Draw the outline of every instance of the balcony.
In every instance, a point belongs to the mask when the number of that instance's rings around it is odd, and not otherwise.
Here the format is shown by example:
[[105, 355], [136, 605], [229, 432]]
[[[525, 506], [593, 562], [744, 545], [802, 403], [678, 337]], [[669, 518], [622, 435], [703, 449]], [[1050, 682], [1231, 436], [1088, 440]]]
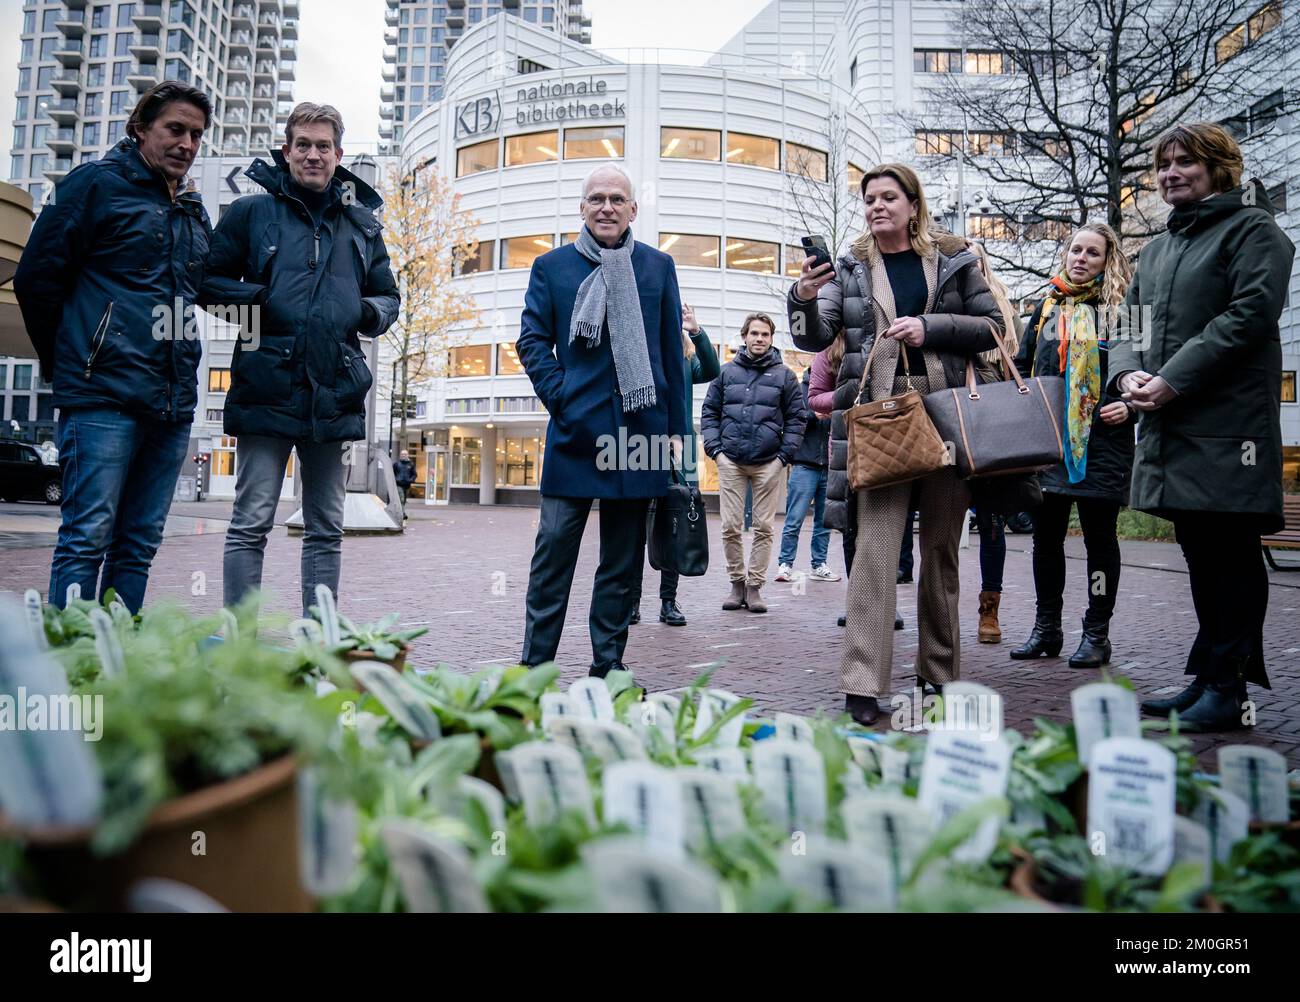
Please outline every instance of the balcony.
[[63, 178], [67, 173], [73, 169], [74, 165], [71, 157], [61, 157], [49, 162], [44, 172], [45, 177], [55, 182]]
[[294, 19], [284, 21], [281, 34], [283, 39], [298, 39], [298, 22]]
[[161, 49], [160, 34], [139, 34], [129, 47], [130, 53], [142, 63], [155, 63], [161, 55]]
[[281, 22], [278, 14], [271, 12], [261, 14], [258, 20], [259, 30], [273, 30], [278, 32]]
[[255, 6], [250, 3], [242, 3], [233, 7], [231, 15], [231, 24], [232, 28], [251, 30], [255, 24], [256, 18]]
[[446, 6], [450, 10], [463, 10], [466, 5], [465, 0], [447, 0]]
[[269, 83], [257, 84], [254, 93], [254, 98], [255, 102], [259, 102], [274, 101], [276, 96], [275, 86]]
[[281, 60], [296, 60], [297, 56], [297, 42], [292, 40], [284, 39], [280, 41], [279, 52], [279, 56]]
[[55, 27], [67, 38], [79, 39], [84, 36], [86, 29], [84, 16], [77, 16], [70, 13], [63, 14], [55, 23]]
[[83, 43], [79, 40], [63, 39], [56, 43], [57, 47], [53, 54], [55, 59], [59, 61], [64, 67], [80, 67], [83, 57]]
[[79, 11], [84, 10], [87, 5], [86, 0], [65, 0], [64, 6], [69, 10], [74, 10]]
[[52, 130], [47, 136], [47, 145], [52, 152], [59, 155], [70, 155], [76, 151], [75, 129], [69, 127]]
[[137, 5], [139, 9], [133, 14], [133, 23], [139, 30], [149, 33], [157, 33], [161, 31], [163, 20], [162, 3], [146, 3], [141, 5]]
[[246, 118], [242, 109], [232, 110], [228, 109], [223, 120], [224, 127], [227, 131], [234, 130], [247, 131], [248, 126]]
[[251, 78], [251, 65], [248, 57], [239, 57], [231, 60], [228, 70], [228, 78], [232, 79], [242, 79], [247, 80]]
[[82, 86], [79, 72], [75, 70], [63, 70], [51, 77], [51, 84], [58, 93], [66, 97], [77, 97], [80, 93]]
[[385, 11], [385, 25], [392, 27], [397, 27], [399, 24], [399, 11], [395, 9], [389, 9]]
[[158, 82], [157, 63], [138, 66], [127, 74], [127, 81], [138, 93], [143, 93]]
[[280, 102], [293, 102], [293, 89], [291, 85], [282, 81], [279, 86], [277, 97]]
[[397, 46], [399, 34], [396, 29], [386, 29], [384, 33], [384, 42], [386, 46]]
[[390, 103], [381, 104], [380, 115], [381, 119], [386, 120], [392, 120], [394, 117], [394, 106]]
[[232, 33], [229, 46], [231, 53], [238, 51], [243, 52], [251, 52], [253, 43], [253, 36], [251, 32], [247, 30], [242, 30]]
[[378, 132], [380, 137], [383, 139], [391, 139], [393, 135], [393, 124], [390, 122], [381, 121]]
[[298, 0], [284, 0], [283, 7], [284, 16], [289, 17], [297, 17], [299, 14], [299, 5]]
[[254, 76], [255, 80], [263, 80], [267, 79], [274, 80], [276, 75], [276, 65], [274, 61], [270, 60], [259, 60], [256, 65]]
[[381, 88], [381, 102], [386, 103], [391, 103], [395, 97], [395, 88], [391, 85], [386, 85]]
[[270, 149], [271, 145], [271, 132], [267, 130], [262, 130], [253, 132], [250, 138], [249, 144], [251, 149], [266, 151]]
[[63, 99], [49, 101], [46, 107], [46, 112], [51, 120], [60, 125], [68, 125], [76, 123], [79, 118], [79, 102], [73, 98], [65, 98]]
[[520, 5], [519, 0], [503, 0], [502, 5], [505, 10], [517, 10]]
[[464, 27], [465, 23], [465, 17], [463, 12], [455, 13], [449, 11], [446, 18], [446, 24], [449, 29], [459, 29]]
[[296, 63], [291, 61], [281, 63], [279, 76], [283, 80], [288, 80], [293, 81], [296, 77]]
[[400, 0], [386, 0], [388, 9], [396, 11], [399, 8]]
[[382, 80], [390, 82], [395, 81], [396, 77], [396, 67], [390, 63], [384, 65], [381, 72]]
[[259, 34], [257, 38], [256, 46], [258, 58], [275, 58], [277, 55], [277, 38], [269, 34]]

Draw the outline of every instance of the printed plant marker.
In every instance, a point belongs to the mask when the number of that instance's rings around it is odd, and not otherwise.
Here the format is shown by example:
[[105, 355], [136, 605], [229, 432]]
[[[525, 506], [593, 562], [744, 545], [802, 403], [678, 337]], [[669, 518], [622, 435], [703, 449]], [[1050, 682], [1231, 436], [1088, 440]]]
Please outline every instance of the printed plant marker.
[[229, 913], [228, 909], [207, 895], [192, 886], [164, 878], [146, 878], [135, 883], [126, 893], [126, 907], [128, 912], [138, 914], [176, 913], [181, 914], [206, 914]]
[[73, 582], [66, 587], [65, 594], [65, 606], [70, 605], [74, 602], [81, 600], [82, 596], [81, 585], [77, 582]]
[[744, 752], [739, 748], [703, 748], [692, 751], [691, 755], [699, 768], [742, 781], [749, 781], [749, 771]]
[[587, 843], [581, 850], [583, 860], [592, 876], [604, 911], [614, 913], [713, 913], [720, 911], [720, 881], [713, 871], [689, 859], [679, 859], [648, 849], [644, 841], [634, 836], [614, 836]]
[[33, 642], [38, 650], [43, 651], [49, 649], [44, 627], [43, 605], [40, 594], [36, 589], [28, 589], [24, 595], [24, 611]]
[[508, 752], [497, 752], [494, 756], [494, 763], [501, 778], [503, 792], [507, 801], [511, 803], [517, 804], [522, 802], [522, 792], [519, 786], [517, 775]]
[[104, 788], [99, 765], [82, 731], [70, 726], [51, 727], [55, 719], [89, 726], [84, 714], [89, 700], [69, 694], [66, 673], [50, 654], [37, 650], [21, 605], [0, 595], [0, 801], [9, 820], [21, 826], [90, 825], [99, 819]]
[[489, 668], [478, 674], [478, 681], [474, 703], [475, 708], [482, 707], [492, 696], [500, 686], [504, 679], [505, 667], [500, 664]]
[[885, 742], [874, 742], [873, 750], [879, 764], [882, 780], [888, 786], [900, 789], [913, 779], [919, 780], [919, 770], [908, 749], [895, 747]]
[[1204, 791], [1190, 818], [1205, 827], [1210, 836], [1211, 848], [1217, 861], [1228, 862], [1233, 846], [1249, 836], [1250, 809], [1248, 804], [1233, 792], [1219, 788], [1212, 788]]
[[650, 731], [656, 731], [669, 747], [674, 747], [676, 743], [675, 723], [676, 719], [675, 711], [671, 711], [660, 702], [646, 700], [631, 705], [626, 712], [627, 723], [648, 748], [651, 742]]
[[459, 844], [438, 835], [419, 823], [405, 819], [393, 819], [380, 826], [380, 835], [399, 883], [407, 912], [415, 913], [481, 913], [490, 910], [472, 873], [468, 852]]
[[603, 812], [605, 824], [624, 823], [657, 851], [674, 856], [682, 856], [684, 849], [684, 820], [680, 787], [675, 771], [644, 761], [622, 761], [609, 764], [603, 774]]
[[1154, 875], [1163, 874], [1172, 863], [1174, 847], [1175, 787], [1176, 762], [1173, 752], [1153, 742], [1131, 737], [1117, 737], [1104, 740], [1093, 746], [1089, 768], [1088, 802], [1086, 838], [1099, 843], [1101, 851], [1096, 852], [1112, 864]]
[[430, 741], [438, 739], [441, 735], [439, 720], [415, 688], [388, 665], [379, 662], [367, 661], [350, 665], [350, 673], [366, 691], [380, 702], [399, 725], [413, 738]]
[[970, 682], [957, 681], [945, 684], [941, 695], [944, 717], [944, 729], [951, 731], [977, 731], [982, 741], [994, 741], [1001, 735], [1003, 730], [1003, 699], [1000, 693], [986, 686]]
[[1281, 754], [1273, 750], [1237, 744], [1219, 747], [1217, 755], [1222, 788], [1238, 795], [1249, 806], [1250, 820], [1272, 823], [1286, 823], [1289, 819], [1286, 761]]
[[824, 761], [815, 748], [808, 744], [773, 738], [755, 743], [752, 750], [754, 783], [760, 791], [765, 811], [770, 819], [784, 831], [821, 831], [825, 825], [827, 808]]
[[341, 642], [341, 634], [336, 603], [332, 592], [326, 584], [316, 584], [315, 592], [317, 609], [321, 624], [325, 643], [331, 650], [339, 646]]
[[[1011, 748], [1000, 735], [989, 741], [985, 730], [958, 729], [934, 732], [927, 739], [918, 794], [918, 802], [932, 813], [936, 830], [966, 808], [989, 799], [1005, 797], [1010, 776]], [[984, 820], [973, 836], [954, 850], [953, 858], [960, 862], [981, 862], [989, 857], [996, 845], [1000, 819], [991, 817]]]
[[895, 896], [892, 878], [882, 859], [864, 853], [854, 846], [811, 833], [806, 839], [801, 853], [783, 850], [779, 865], [783, 879], [815, 902], [833, 907], [837, 911], [876, 911], [893, 909]]
[[1141, 738], [1138, 704], [1135, 694], [1130, 690], [1112, 683], [1093, 683], [1074, 689], [1071, 694], [1071, 702], [1079, 760], [1086, 766], [1093, 748], [1097, 742], [1113, 737]]
[[814, 733], [811, 724], [805, 717], [778, 711], [775, 715], [775, 723], [776, 737], [792, 741], [812, 743], [814, 739]]
[[125, 674], [125, 659], [120, 640], [109, 615], [100, 608], [90, 610], [89, 617], [94, 633], [94, 643], [104, 675], [108, 677], [119, 677]]
[[844, 791], [846, 796], [857, 794], [869, 795], [873, 789], [867, 784], [862, 771], [855, 762], [848, 762], [840, 776], [840, 784]]
[[675, 721], [680, 711], [681, 703], [680, 699], [668, 693], [653, 693], [646, 696], [646, 701], [660, 706], [674, 722], [675, 728]]
[[892, 882], [891, 901], [895, 901], [898, 889], [907, 881], [917, 861], [933, 836], [934, 816], [915, 799], [895, 794], [873, 793], [868, 795], [847, 797], [840, 807], [848, 841], [864, 850], [867, 854], [883, 861]]
[[568, 697], [575, 716], [584, 719], [609, 722], [615, 722], [617, 718], [612, 699], [605, 681], [601, 678], [589, 677], [573, 682], [568, 691]]
[[303, 769], [298, 774], [299, 863], [304, 888], [316, 898], [328, 897], [343, 892], [350, 882], [357, 863], [356, 851], [358, 824], [356, 804], [350, 799], [330, 796], [314, 769]]
[[[707, 689], [700, 694], [700, 700], [692, 736], [697, 742], [709, 730], [716, 719], [725, 715], [742, 698], [725, 690]], [[744, 729], [746, 714], [741, 712], [720, 729], [710, 744], [720, 748], [730, 748], [738, 746]]]
[[1190, 862], [1196, 863], [1200, 868], [1202, 876], [1201, 888], [1208, 887], [1212, 881], [1212, 850], [1210, 833], [1206, 827], [1188, 818], [1177, 816], [1174, 823], [1174, 848], [1173, 863]]
[[682, 768], [676, 770], [684, 819], [686, 843], [693, 852], [701, 852], [729, 837], [745, 830], [747, 826], [738, 788], [738, 778], [702, 768]]
[[863, 735], [845, 734], [844, 737], [852, 755], [854, 761], [861, 768], [874, 771], [880, 769], [880, 763], [875, 748], [882, 743], [877, 739]]
[[498, 764], [503, 758], [508, 761], [529, 823], [534, 825], [554, 823], [566, 811], [577, 810], [591, 825], [596, 820], [585, 767], [581, 754], [570, 746], [553, 742], [529, 742], [496, 754]]
[[573, 748], [584, 755], [592, 755], [605, 764], [624, 761], [645, 759], [645, 748], [635, 733], [624, 724], [571, 717], [551, 718], [545, 731], [556, 741]]
[[289, 625], [289, 634], [298, 649], [306, 647], [324, 645], [324, 633], [320, 623], [313, 619], [295, 619]]
[[489, 783], [472, 776], [460, 776], [457, 781], [457, 790], [464, 799], [476, 801], [483, 809], [493, 831], [504, 831], [506, 827], [506, 808], [505, 801], [500, 791]]
[[573, 716], [573, 710], [567, 694], [560, 692], [548, 692], [542, 694], [540, 698], [541, 720], [543, 729], [547, 728], [551, 721], [562, 718], [567, 718]]

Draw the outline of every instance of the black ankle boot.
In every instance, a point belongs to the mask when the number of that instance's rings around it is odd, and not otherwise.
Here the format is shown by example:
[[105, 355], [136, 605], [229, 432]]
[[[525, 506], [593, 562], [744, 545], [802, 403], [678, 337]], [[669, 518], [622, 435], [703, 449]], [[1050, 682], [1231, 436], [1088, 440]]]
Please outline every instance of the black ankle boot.
[[894, 622], [894, 630], [898, 631], [904, 629], [904, 620], [896, 611]]
[[633, 610], [629, 621], [629, 625], [638, 625], [641, 620], [639, 605], [633, 607]]
[[871, 727], [881, 716], [882, 711], [875, 697], [846, 694], [845, 708], [855, 722], [863, 726]]
[[1085, 618], [1082, 636], [1077, 650], [1069, 658], [1068, 665], [1073, 668], [1098, 669], [1110, 662], [1112, 648], [1108, 636], [1108, 624], [1090, 624]]
[[683, 626], [687, 624], [687, 620], [675, 601], [670, 600], [666, 600], [661, 602], [661, 610], [659, 616], [660, 621], [672, 626]]
[[1179, 730], [1195, 733], [1211, 733], [1238, 730], [1247, 726], [1243, 721], [1244, 686], [1235, 681], [1225, 683], [1213, 683], [1206, 686], [1197, 702], [1185, 711], [1179, 713]]
[[1167, 717], [1173, 711], [1177, 711], [1180, 715], [1194, 705], [1200, 698], [1206, 687], [1206, 683], [1199, 677], [1193, 680], [1184, 690], [1171, 697], [1144, 701], [1140, 704], [1142, 712], [1150, 715]]
[[1016, 660], [1023, 660], [1041, 657], [1058, 657], [1064, 642], [1060, 613], [1047, 613], [1037, 611], [1034, 626], [1029, 637], [1025, 643], [1009, 651], [1009, 657]]

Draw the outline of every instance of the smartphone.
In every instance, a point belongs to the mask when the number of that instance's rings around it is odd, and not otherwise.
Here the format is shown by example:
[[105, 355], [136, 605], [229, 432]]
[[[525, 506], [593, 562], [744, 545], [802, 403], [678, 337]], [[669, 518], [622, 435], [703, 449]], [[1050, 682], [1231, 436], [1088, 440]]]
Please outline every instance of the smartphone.
[[830, 253], [824, 238], [820, 236], [803, 236], [800, 241], [807, 256], [814, 256], [817, 260], [813, 267], [813, 271], [832, 262]]

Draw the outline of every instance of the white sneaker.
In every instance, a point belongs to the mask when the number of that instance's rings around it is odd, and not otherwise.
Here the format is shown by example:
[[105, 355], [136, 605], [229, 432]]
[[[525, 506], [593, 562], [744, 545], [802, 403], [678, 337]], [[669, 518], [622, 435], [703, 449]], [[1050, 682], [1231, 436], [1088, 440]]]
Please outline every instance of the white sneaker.
[[812, 579], [833, 582], [841, 580], [840, 575], [836, 574], [826, 563], [814, 568], [811, 574]]
[[774, 579], [777, 582], [787, 582], [791, 580], [792, 569], [790, 565], [780, 564], [776, 575]]

